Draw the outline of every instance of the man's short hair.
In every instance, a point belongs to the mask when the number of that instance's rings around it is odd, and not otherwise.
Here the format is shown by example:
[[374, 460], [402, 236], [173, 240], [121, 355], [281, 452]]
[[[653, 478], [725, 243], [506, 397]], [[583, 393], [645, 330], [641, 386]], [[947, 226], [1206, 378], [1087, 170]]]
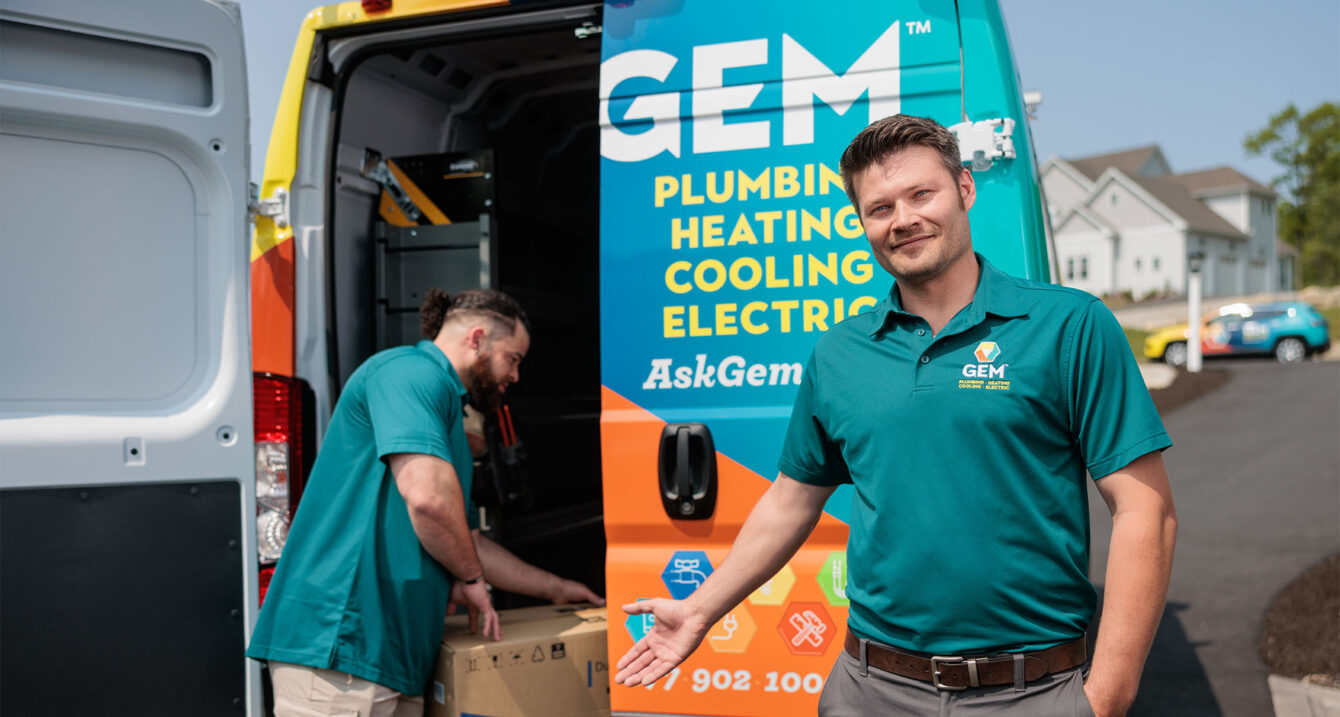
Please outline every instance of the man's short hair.
[[516, 323], [520, 322], [529, 333], [531, 328], [527, 315], [518, 302], [509, 295], [495, 289], [475, 289], [463, 291], [453, 297], [441, 289], [429, 289], [420, 307], [421, 333], [429, 339], [435, 338], [444, 324], [450, 321], [485, 321], [491, 324], [490, 336], [506, 337], [514, 334]]
[[942, 164], [956, 180], [963, 170], [956, 136], [946, 128], [932, 119], [903, 114], [898, 114], [875, 121], [865, 128], [853, 139], [842, 155], [840, 162], [840, 171], [846, 192], [853, 205], [858, 209], [853, 177], [873, 165], [902, 150], [918, 146], [930, 148], [938, 153]]

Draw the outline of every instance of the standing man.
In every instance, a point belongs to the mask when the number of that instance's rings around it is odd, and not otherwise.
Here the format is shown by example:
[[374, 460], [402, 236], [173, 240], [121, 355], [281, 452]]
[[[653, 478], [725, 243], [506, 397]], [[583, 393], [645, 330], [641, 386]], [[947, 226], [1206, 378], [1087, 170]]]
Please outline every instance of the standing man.
[[[780, 475], [752, 511], [726, 560], [694, 594], [682, 601], [654, 599], [623, 606], [631, 614], [654, 613], [655, 627], [618, 662], [617, 682], [632, 686], [657, 680], [693, 652], [711, 625], [783, 566], [809, 534], [836, 485], [854, 484], [848, 555], [849, 635], [819, 702], [820, 715], [923, 714], [1122, 715], [1130, 706], [1166, 597], [1177, 522], [1160, 451], [1171, 446], [1115, 317], [1091, 294], [1006, 276], [972, 251], [968, 212], [976, 197], [973, 176], [961, 166], [956, 137], [932, 120], [898, 114], [871, 124], [853, 140], [840, 161], [845, 184], [879, 264], [897, 280], [888, 297], [871, 310], [838, 324], [819, 339], [803, 376], [780, 461]], [[1088, 577], [1087, 470], [1114, 515], [1102, 621], [1090, 670], [1086, 670], [1085, 631], [1095, 612], [1096, 592]]]
[[531, 566], [477, 532], [477, 516], [469, 499], [473, 462], [462, 423], [465, 401], [485, 411], [496, 407], [507, 387], [519, 379], [519, 365], [529, 349], [529, 322], [516, 300], [496, 290], [470, 290], [451, 298], [441, 291], [430, 291], [421, 309], [424, 334], [434, 339], [377, 353], [353, 372], [340, 397], [250, 642], [248, 657], [270, 662], [277, 717], [321, 715], [422, 715], [422, 693], [434, 666], [448, 602], [464, 603], [469, 610], [471, 630], [497, 640], [502, 633], [484, 581], [503, 589], [562, 602], [603, 601], [584, 586]]

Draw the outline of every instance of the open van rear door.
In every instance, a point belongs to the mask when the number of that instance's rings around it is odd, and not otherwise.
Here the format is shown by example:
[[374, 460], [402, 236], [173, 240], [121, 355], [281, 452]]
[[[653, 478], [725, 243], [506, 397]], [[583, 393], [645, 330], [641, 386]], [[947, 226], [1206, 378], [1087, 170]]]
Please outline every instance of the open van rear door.
[[261, 712], [258, 669], [242, 657], [257, 602], [254, 479], [247, 309], [247, 96], [239, 9], [234, 3], [149, 0], [127, 3], [8, 0], [0, 10], [0, 382], [0, 671], [4, 676], [0, 712], [13, 715], [134, 714], [232, 715]]
[[[641, 0], [605, 4], [600, 85], [602, 432], [608, 595], [611, 605], [652, 597], [686, 597], [720, 564], [750, 509], [772, 480], [800, 374], [819, 334], [838, 321], [872, 306], [889, 291], [891, 280], [877, 265], [837, 173], [839, 157], [851, 138], [872, 120], [900, 112], [933, 116], [947, 126], [959, 122], [963, 109], [955, 2], [802, 3]], [[614, 713], [751, 715], [812, 714], [829, 669], [841, 649], [847, 613], [845, 549], [851, 494], [849, 486], [836, 491], [811, 538], [783, 570], [712, 628], [702, 646], [679, 669], [649, 688], [610, 686]], [[640, 616], [609, 626], [611, 666], [649, 627]]]

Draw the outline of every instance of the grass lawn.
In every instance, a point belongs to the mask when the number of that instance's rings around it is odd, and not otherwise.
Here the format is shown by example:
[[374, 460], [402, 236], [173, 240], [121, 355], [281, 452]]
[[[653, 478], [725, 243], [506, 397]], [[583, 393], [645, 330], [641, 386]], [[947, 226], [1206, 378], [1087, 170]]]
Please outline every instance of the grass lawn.
[[1326, 318], [1329, 326], [1329, 332], [1333, 341], [1340, 341], [1340, 305], [1328, 308], [1318, 309], [1322, 315]]
[[[1138, 362], [1142, 362], [1147, 360], [1143, 353], [1143, 348], [1145, 339], [1151, 332], [1137, 329], [1123, 327], [1132, 350], [1135, 357]], [[1332, 331], [1334, 334], [1335, 328], [1335, 322], [1332, 322]], [[1329, 316], [1327, 321], [1332, 321]]]

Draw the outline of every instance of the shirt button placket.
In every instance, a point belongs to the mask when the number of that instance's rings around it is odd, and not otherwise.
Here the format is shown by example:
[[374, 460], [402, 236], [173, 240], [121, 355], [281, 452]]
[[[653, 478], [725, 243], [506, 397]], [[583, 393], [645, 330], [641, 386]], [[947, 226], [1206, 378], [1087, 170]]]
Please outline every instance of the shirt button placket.
[[916, 377], [914, 383], [917, 388], [922, 388], [925, 384], [925, 380], [920, 369], [929, 363], [930, 357], [924, 352], [929, 351], [929, 346], [925, 344], [927, 332], [927, 328], [923, 326], [916, 328], [915, 333], [917, 339], [916, 343], [921, 346], [923, 352], [920, 356], [916, 365], [914, 373]]

